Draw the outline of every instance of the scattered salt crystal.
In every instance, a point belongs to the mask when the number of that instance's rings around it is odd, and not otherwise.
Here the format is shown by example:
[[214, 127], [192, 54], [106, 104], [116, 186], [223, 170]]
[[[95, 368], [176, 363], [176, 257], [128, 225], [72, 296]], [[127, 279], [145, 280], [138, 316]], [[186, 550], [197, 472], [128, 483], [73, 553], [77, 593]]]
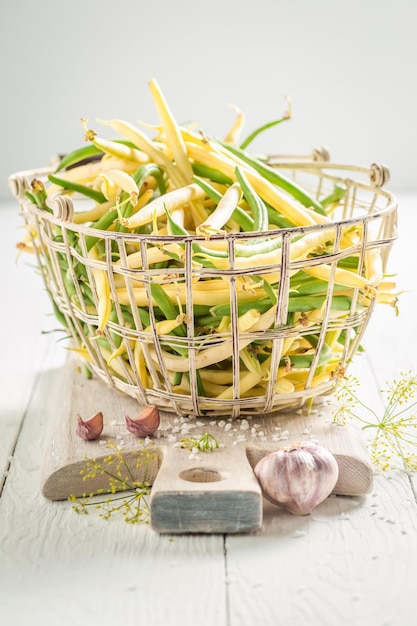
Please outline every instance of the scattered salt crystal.
[[117, 425], [118, 421], [117, 423], [117, 420], [112, 420], [110, 423], [110, 425], [114, 426]]
[[280, 440], [280, 436], [279, 434], [275, 434], [273, 435], [272, 436], [272, 441], [278, 441]]
[[281, 434], [280, 439], [283, 440], [288, 440], [289, 438], [287, 435]]
[[259, 437], [264, 437], [265, 435], [264, 431], [259, 431], [258, 434]]
[[225, 431], [230, 431], [232, 427], [232, 424], [231, 423], [227, 423], [224, 428]]
[[288, 437], [289, 435], [289, 431], [287, 430], [283, 430], [281, 434], [284, 436]]
[[220, 420], [218, 424], [219, 427], [224, 428], [226, 426], [226, 422], [224, 420]]
[[172, 433], [179, 433], [180, 431], [180, 427], [178, 426], [174, 426], [172, 429]]
[[304, 435], [309, 435], [310, 433], [309, 429], [306, 428], [302, 433]]
[[246, 441], [246, 436], [244, 435], [238, 435], [237, 440], [238, 441]]
[[279, 426], [275, 426], [274, 429], [276, 431], [280, 431], [283, 429]]
[[305, 536], [306, 533], [303, 531], [297, 530], [292, 534], [293, 538], [297, 538]]
[[237, 441], [235, 441], [237, 440], [233, 441], [232, 445], [237, 445]]
[[214, 420], [212, 421], [210, 421], [209, 424], [213, 426], [216, 425], [216, 421]]
[[99, 445], [103, 446], [107, 444], [108, 443], [104, 440], [99, 440]]
[[176, 436], [172, 434], [168, 436], [168, 439], [169, 443], [173, 443], [176, 442]]
[[240, 430], [248, 430], [249, 428], [249, 423], [246, 419], [242, 419], [241, 421]]
[[225, 444], [223, 443], [219, 443], [218, 447], [220, 448], [224, 448], [225, 446]]
[[198, 421], [196, 422], [196, 426], [204, 426], [204, 422]]
[[349, 520], [350, 518], [350, 514], [343, 512], [342, 512], [339, 517], [340, 520]]
[[147, 446], [152, 444], [152, 439], [151, 441], [150, 437], [146, 436], [144, 441], [144, 445]]
[[253, 425], [253, 428], [260, 428], [260, 424], [256, 423]]
[[189, 459], [193, 460], [197, 460], [199, 458], [196, 454], [192, 452], [189, 456]]
[[174, 425], [175, 424], [179, 423], [179, 418], [177, 417], [175, 417], [173, 421]]

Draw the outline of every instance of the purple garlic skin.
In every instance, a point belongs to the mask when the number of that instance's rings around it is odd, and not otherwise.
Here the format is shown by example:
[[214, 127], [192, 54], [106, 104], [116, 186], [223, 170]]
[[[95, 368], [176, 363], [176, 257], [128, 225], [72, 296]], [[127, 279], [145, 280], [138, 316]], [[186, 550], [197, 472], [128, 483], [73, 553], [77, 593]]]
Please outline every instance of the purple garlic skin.
[[84, 421], [78, 413], [77, 416], [77, 421], [76, 434], [81, 438], [85, 440], [93, 440], [99, 438], [103, 430], [103, 416], [102, 412], [98, 412], [90, 418], [88, 420]]
[[144, 437], [154, 435], [160, 424], [160, 417], [158, 409], [154, 406], [148, 406], [141, 413], [134, 418], [131, 418], [125, 414], [126, 426], [129, 432], [138, 437]]
[[308, 442], [301, 442], [291, 446], [275, 451], [261, 459], [254, 468], [254, 472], [260, 484], [264, 497], [273, 503], [281, 506], [296, 515], [309, 515], [315, 507], [329, 496], [337, 482], [339, 471], [335, 457], [324, 447]]

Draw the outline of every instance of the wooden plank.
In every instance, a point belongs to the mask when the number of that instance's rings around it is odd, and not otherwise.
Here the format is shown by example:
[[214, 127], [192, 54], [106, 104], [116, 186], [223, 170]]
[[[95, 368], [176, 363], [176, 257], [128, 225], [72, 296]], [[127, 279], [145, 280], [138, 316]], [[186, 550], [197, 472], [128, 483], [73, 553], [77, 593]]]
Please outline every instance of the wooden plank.
[[0, 406], [1, 415], [0, 424], [0, 490], [11, 459], [34, 384], [46, 350], [47, 338], [41, 334], [42, 330], [51, 329], [51, 322], [45, 313], [50, 311], [50, 307], [43, 289], [40, 277], [36, 275], [33, 267], [34, 259], [27, 255], [18, 259], [15, 244], [20, 236], [18, 229], [22, 222], [17, 215], [17, 205], [11, 210], [2, 208], [2, 229], [6, 235], [0, 247], [0, 263], [2, 270], [2, 329], [0, 367], [1, 393]]
[[298, 518], [266, 503], [263, 531], [247, 537], [231, 536], [227, 538], [227, 560], [230, 619], [230, 626], [252, 626], [255, 622], [267, 626], [294, 626], [307, 623], [312, 626], [362, 626], [369, 624], [388, 624], [392, 626], [412, 626], [415, 621], [415, 581], [417, 577], [417, 540], [416, 527], [417, 509], [406, 474], [376, 475], [374, 494], [365, 498], [331, 497], [316, 508], [312, 515]]
[[51, 502], [40, 495], [41, 468], [47, 445], [47, 432], [62, 401], [60, 385], [62, 370], [55, 367], [57, 351], [52, 350], [37, 380], [0, 502], [0, 615], [2, 623], [29, 624], [36, 626], [55, 623], [63, 626], [88, 623], [110, 626], [120, 623], [149, 623], [157, 625], [172, 623], [172, 615], [183, 625], [193, 626], [196, 622], [203, 626], [226, 625], [226, 609], [224, 575], [224, 548], [222, 536], [178, 536], [174, 538], [156, 533], [147, 525], [132, 526], [117, 518], [106, 523], [94, 515], [76, 516], [68, 502]]
[[[372, 489], [372, 472], [362, 433], [352, 425], [334, 425], [326, 400], [319, 401], [309, 415], [306, 408], [296, 414], [282, 413], [238, 419], [233, 421], [180, 417], [161, 410], [161, 426], [151, 444], [159, 453], [150, 465], [136, 467], [134, 454], [143, 443], [126, 431], [124, 414], [134, 415], [142, 409], [137, 402], [111, 390], [99, 380], [87, 380], [78, 372], [74, 359], [70, 359], [62, 373], [60, 385], [62, 402], [56, 412], [54, 426], [46, 453], [42, 492], [49, 499], [59, 499], [109, 487], [108, 476], [100, 473], [86, 485], [80, 472], [85, 466], [85, 457], [95, 458], [101, 464], [110, 453], [104, 444], [107, 440], [123, 441], [124, 457], [136, 479], [143, 480], [145, 476], [153, 485], [150, 504], [152, 527], [161, 532], [250, 532], [259, 528], [262, 522], [261, 490], [253, 473], [253, 468], [259, 459], [272, 451], [301, 441], [314, 439], [334, 454], [339, 465], [339, 477], [334, 493], [346, 495], [363, 495]], [[84, 441], [75, 435], [76, 416], [78, 412], [85, 418], [101, 410], [106, 419], [103, 437], [94, 441]], [[209, 431], [221, 445], [214, 452], [197, 453], [177, 447], [181, 436], [172, 436], [176, 431], [190, 433], [195, 437]]]

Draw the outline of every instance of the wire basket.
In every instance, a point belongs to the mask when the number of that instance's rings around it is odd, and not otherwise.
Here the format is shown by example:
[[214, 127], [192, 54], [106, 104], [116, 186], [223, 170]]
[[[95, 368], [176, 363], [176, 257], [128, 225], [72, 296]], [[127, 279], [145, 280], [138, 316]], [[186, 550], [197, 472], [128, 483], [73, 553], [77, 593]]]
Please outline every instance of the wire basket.
[[[284, 171], [320, 201], [342, 187], [343, 198], [334, 202], [331, 222], [299, 228], [282, 228], [261, 233], [231, 233], [210, 237], [211, 246], [222, 245], [228, 254], [217, 267], [204, 266], [196, 260], [195, 247], [206, 244], [204, 237], [159, 236], [96, 230], [73, 222], [74, 204], [68, 195], [56, 197], [51, 214], [35, 207], [25, 196], [30, 177], [46, 178], [51, 169], [17, 173], [9, 178], [30, 235], [41, 273], [56, 314], [71, 338], [71, 343], [93, 374], [110, 386], [138, 400], [142, 405], [153, 405], [179, 414], [236, 416], [300, 408], [307, 399], [332, 391], [358, 349], [375, 304], [384, 299], [382, 279], [371, 275], [376, 264], [383, 273], [396, 232], [397, 207], [394, 196], [382, 187], [389, 177], [385, 166], [359, 167], [312, 160], [308, 161], [270, 157], [269, 164]], [[261, 240], [269, 240], [275, 252], [261, 259], [242, 255], [243, 247]], [[104, 328], [100, 328], [101, 287], [104, 276], [108, 282], [112, 314]], [[161, 324], [160, 287], [169, 297], [178, 317]], [[155, 263], [155, 250], [177, 255], [175, 270], [162, 268]], [[316, 289], [302, 300], [298, 294], [301, 283], [311, 277]], [[103, 256], [91, 256], [91, 241], [98, 242]]]

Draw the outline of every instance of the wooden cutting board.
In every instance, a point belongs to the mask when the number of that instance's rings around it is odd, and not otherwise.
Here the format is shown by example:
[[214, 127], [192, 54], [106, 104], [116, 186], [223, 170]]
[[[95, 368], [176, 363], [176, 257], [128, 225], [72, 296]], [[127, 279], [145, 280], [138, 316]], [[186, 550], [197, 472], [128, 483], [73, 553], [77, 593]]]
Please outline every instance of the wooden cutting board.
[[[155, 436], [145, 440], [134, 437], [126, 429], [124, 414], [133, 417], [143, 409], [135, 400], [109, 388], [99, 380], [86, 378], [77, 368], [73, 359], [69, 359], [62, 372], [62, 405], [58, 407], [44, 462], [41, 493], [50, 500], [63, 500], [73, 494], [78, 497], [109, 488], [109, 475], [99, 473], [93, 478], [84, 479], [87, 458], [103, 463], [105, 458], [119, 449], [135, 480], [148, 480], [152, 485], [150, 501], [151, 527], [160, 533], [233, 533], [254, 531], [262, 525], [262, 494], [252, 469], [259, 459], [272, 451], [300, 441], [312, 441], [325, 447], [335, 456], [339, 466], [339, 478], [333, 494], [348, 496], [366, 495], [372, 490], [373, 474], [362, 431], [352, 424], [338, 425], [333, 423], [331, 410], [326, 399], [318, 399], [308, 415], [306, 409], [291, 413], [279, 413], [233, 419], [194, 418], [161, 411], [161, 424]], [[75, 434], [77, 412], [85, 421], [98, 411], [102, 411], [104, 418], [104, 431], [98, 440], [84, 441]], [[220, 446], [213, 451], [197, 452], [180, 446], [185, 438], [196, 437], [208, 432], [218, 440]], [[145, 453], [149, 461], [138, 465], [137, 460]]]

